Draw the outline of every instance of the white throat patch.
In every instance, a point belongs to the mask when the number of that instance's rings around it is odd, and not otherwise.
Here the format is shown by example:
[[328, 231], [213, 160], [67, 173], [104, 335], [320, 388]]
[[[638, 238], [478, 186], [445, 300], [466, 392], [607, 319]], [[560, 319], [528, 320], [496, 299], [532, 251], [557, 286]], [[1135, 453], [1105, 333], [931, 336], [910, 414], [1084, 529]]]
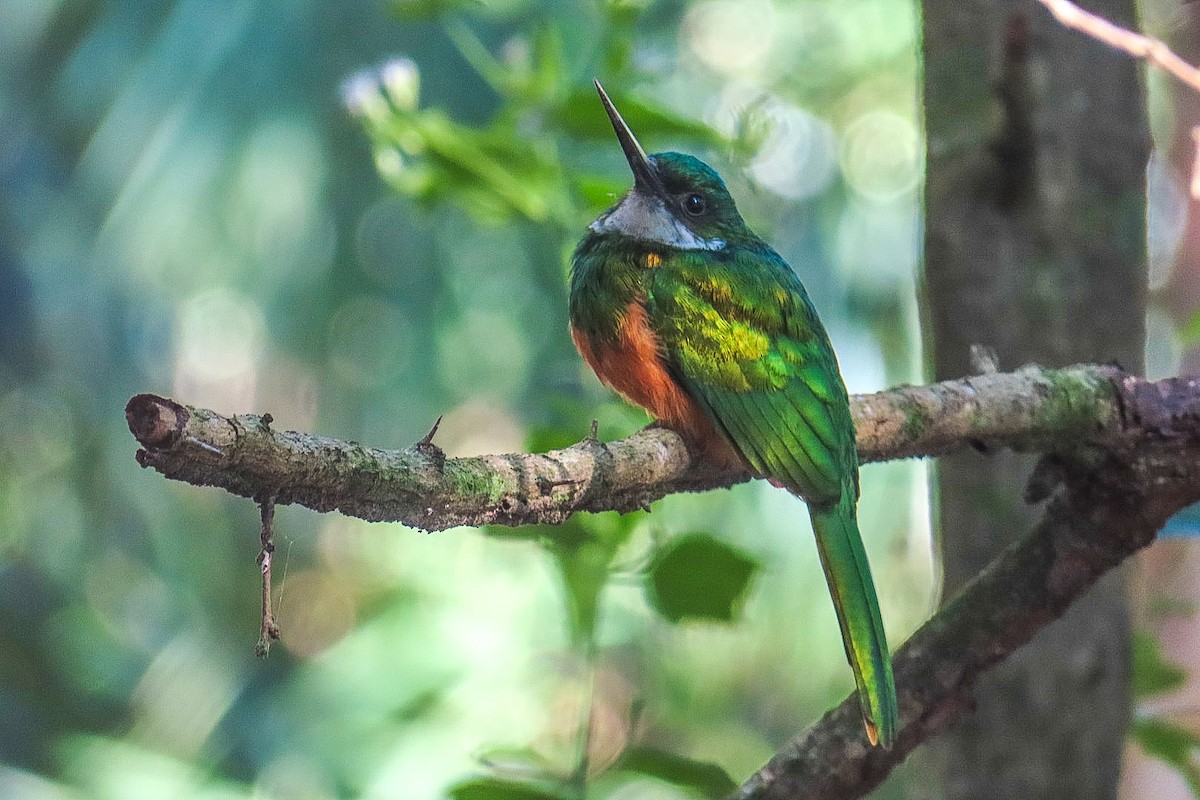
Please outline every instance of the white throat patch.
[[703, 250], [716, 251], [725, 248], [725, 242], [720, 239], [704, 239], [699, 237], [672, 215], [658, 198], [645, 195], [631, 190], [613, 210], [597, 219], [588, 227], [596, 233], [616, 232], [633, 238], [654, 242], [682, 250]]

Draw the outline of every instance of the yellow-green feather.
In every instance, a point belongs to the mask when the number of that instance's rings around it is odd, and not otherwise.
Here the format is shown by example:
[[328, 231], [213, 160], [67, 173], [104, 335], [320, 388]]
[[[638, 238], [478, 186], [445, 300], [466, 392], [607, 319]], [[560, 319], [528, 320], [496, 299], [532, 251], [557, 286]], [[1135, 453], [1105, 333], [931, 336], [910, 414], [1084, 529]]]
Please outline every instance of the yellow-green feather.
[[894, 741], [898, 726], [898, 712], [891, 661], [870, 569], [857, 524], [852, 489], [847, 485], [840, 502], [829, 506], [809, 505], [809, 511], [822, 564], [838, 618], [847, 657], [855, 677], [862, 713], [874, 723], [878, 741], [887, 747]]
[[881, 743], [890, 745], [897, 732], [897, 705], [891, 663], [872, 577], [856, 521], [857, 455], [848, 398], [829, 339], [799, 281], [775, 251], [756, 239], [728, 252], [677, 252], [666, 255], [647, 278], [647, 310], [674, 375], [757, 473], [775, 480], [808, 501], [819, 553], [839, 622], [847, 657], [853, 671], [863, 712]]

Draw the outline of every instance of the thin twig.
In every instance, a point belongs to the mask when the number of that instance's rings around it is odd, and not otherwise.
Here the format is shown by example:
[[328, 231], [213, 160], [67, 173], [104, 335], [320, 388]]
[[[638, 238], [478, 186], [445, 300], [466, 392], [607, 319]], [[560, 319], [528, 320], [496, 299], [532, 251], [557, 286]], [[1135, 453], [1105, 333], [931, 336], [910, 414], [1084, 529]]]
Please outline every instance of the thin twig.
[[1191, 133], [1194, 145], [1196, 149], [1192, 172], [1192, 177], [1190, 189], [1190, 193], [1193, 199], [1200, 200], [1200, 125], [1192, 128]]
[[418, 446], [423, 447], [431, 447], [435, 436], [443, 420], [443, 416], [439, 415], [426, 435], [418, 442]]
[[1200, 92], [1200, 69], [1192, 65], [1176, 54], [1163, 41], [1118, 26], [1077, 6], [1068, 0], [1039, 0], [1063, 26], [1082, 32], [1095, 39], [1138, 58], [1146, 60]]
[[275, 504], [275, 496], [269, 496], [260, 501], [261, 521], [260, 543], [261, 547], [257, 560], [262, 572], [261, 628], [260, 637], [255, 649], [256, 656], [264, 659], [268, 654], [272, 641], [280, 639], [280, 630], [272, 611], [271, 602], [271, 585], [272, 555], [275, 549], [273, 541], [273, 520]]
[[[1176, 78], [1194, 90], [1200, 93], [1200, 69], [1176, 54], [1161, 40], [1121, 27], [1083, 9], [1068, 0], [1037, 0], [1065, 27], [1079, 31], [1094, 39], [1137, 58], [1145, 60]], [[1192, 134], [1197, 150], [1191, 178], [1190, 192], [1193, 198], [1200, 201], [1200, 125], [1192, 129]]]

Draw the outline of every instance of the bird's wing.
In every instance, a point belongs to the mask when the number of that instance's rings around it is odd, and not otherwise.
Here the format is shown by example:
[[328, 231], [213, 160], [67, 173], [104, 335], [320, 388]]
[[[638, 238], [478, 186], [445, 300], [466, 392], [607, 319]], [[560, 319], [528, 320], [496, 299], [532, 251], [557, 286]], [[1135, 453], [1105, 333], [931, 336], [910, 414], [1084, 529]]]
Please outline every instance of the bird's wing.
[[829, 340], [800, 283], [781, 258], [768, 249], [765, 253], [730, 255], [723, 259], [705, 254], [684, 254], [664, 261], [652, 274], [646, 306], [670, 370], [753, 468], [807, 499], [822, 563], [837, 614], [848, 661], [853, 669], [870, 742], [892, 743], [898, 729], [896, 694], [883, 624], [867, 558], [856, 521], [857, 467], [853, 425], [846, 393]]
[[690, 395], [704, 408], [722, 432], [756, 471], [779, 482], [814, 503], [834, 503], [857, 473], [853, 423], [849, 415], [846, 393], [829, 340], [800, 282], [777, 254], [770, 250], [731, 255], [715, 261], [712, 254], [681, 253], [654, 269], [646, 306], [669, 367]]

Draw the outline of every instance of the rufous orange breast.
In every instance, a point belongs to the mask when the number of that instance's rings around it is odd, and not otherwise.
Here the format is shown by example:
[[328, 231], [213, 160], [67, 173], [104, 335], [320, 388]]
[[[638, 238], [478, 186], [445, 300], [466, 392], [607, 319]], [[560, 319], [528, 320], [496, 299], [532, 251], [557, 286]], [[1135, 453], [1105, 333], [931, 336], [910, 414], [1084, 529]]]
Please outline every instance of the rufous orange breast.
[[611, 342], [591, 341], [574, 326], [571, 330], [572, 338], [582, 357], [602, 381], [628, 401], [646, 410], [664, 425], [680, 433], [713, 457], [732, 463], [744, 463], [718, 433], [706, 414], [676, 381], [666, 368], [657, 336], [651, 327], [641, 298], [630, 302], [618, 322], [615, 339]]

